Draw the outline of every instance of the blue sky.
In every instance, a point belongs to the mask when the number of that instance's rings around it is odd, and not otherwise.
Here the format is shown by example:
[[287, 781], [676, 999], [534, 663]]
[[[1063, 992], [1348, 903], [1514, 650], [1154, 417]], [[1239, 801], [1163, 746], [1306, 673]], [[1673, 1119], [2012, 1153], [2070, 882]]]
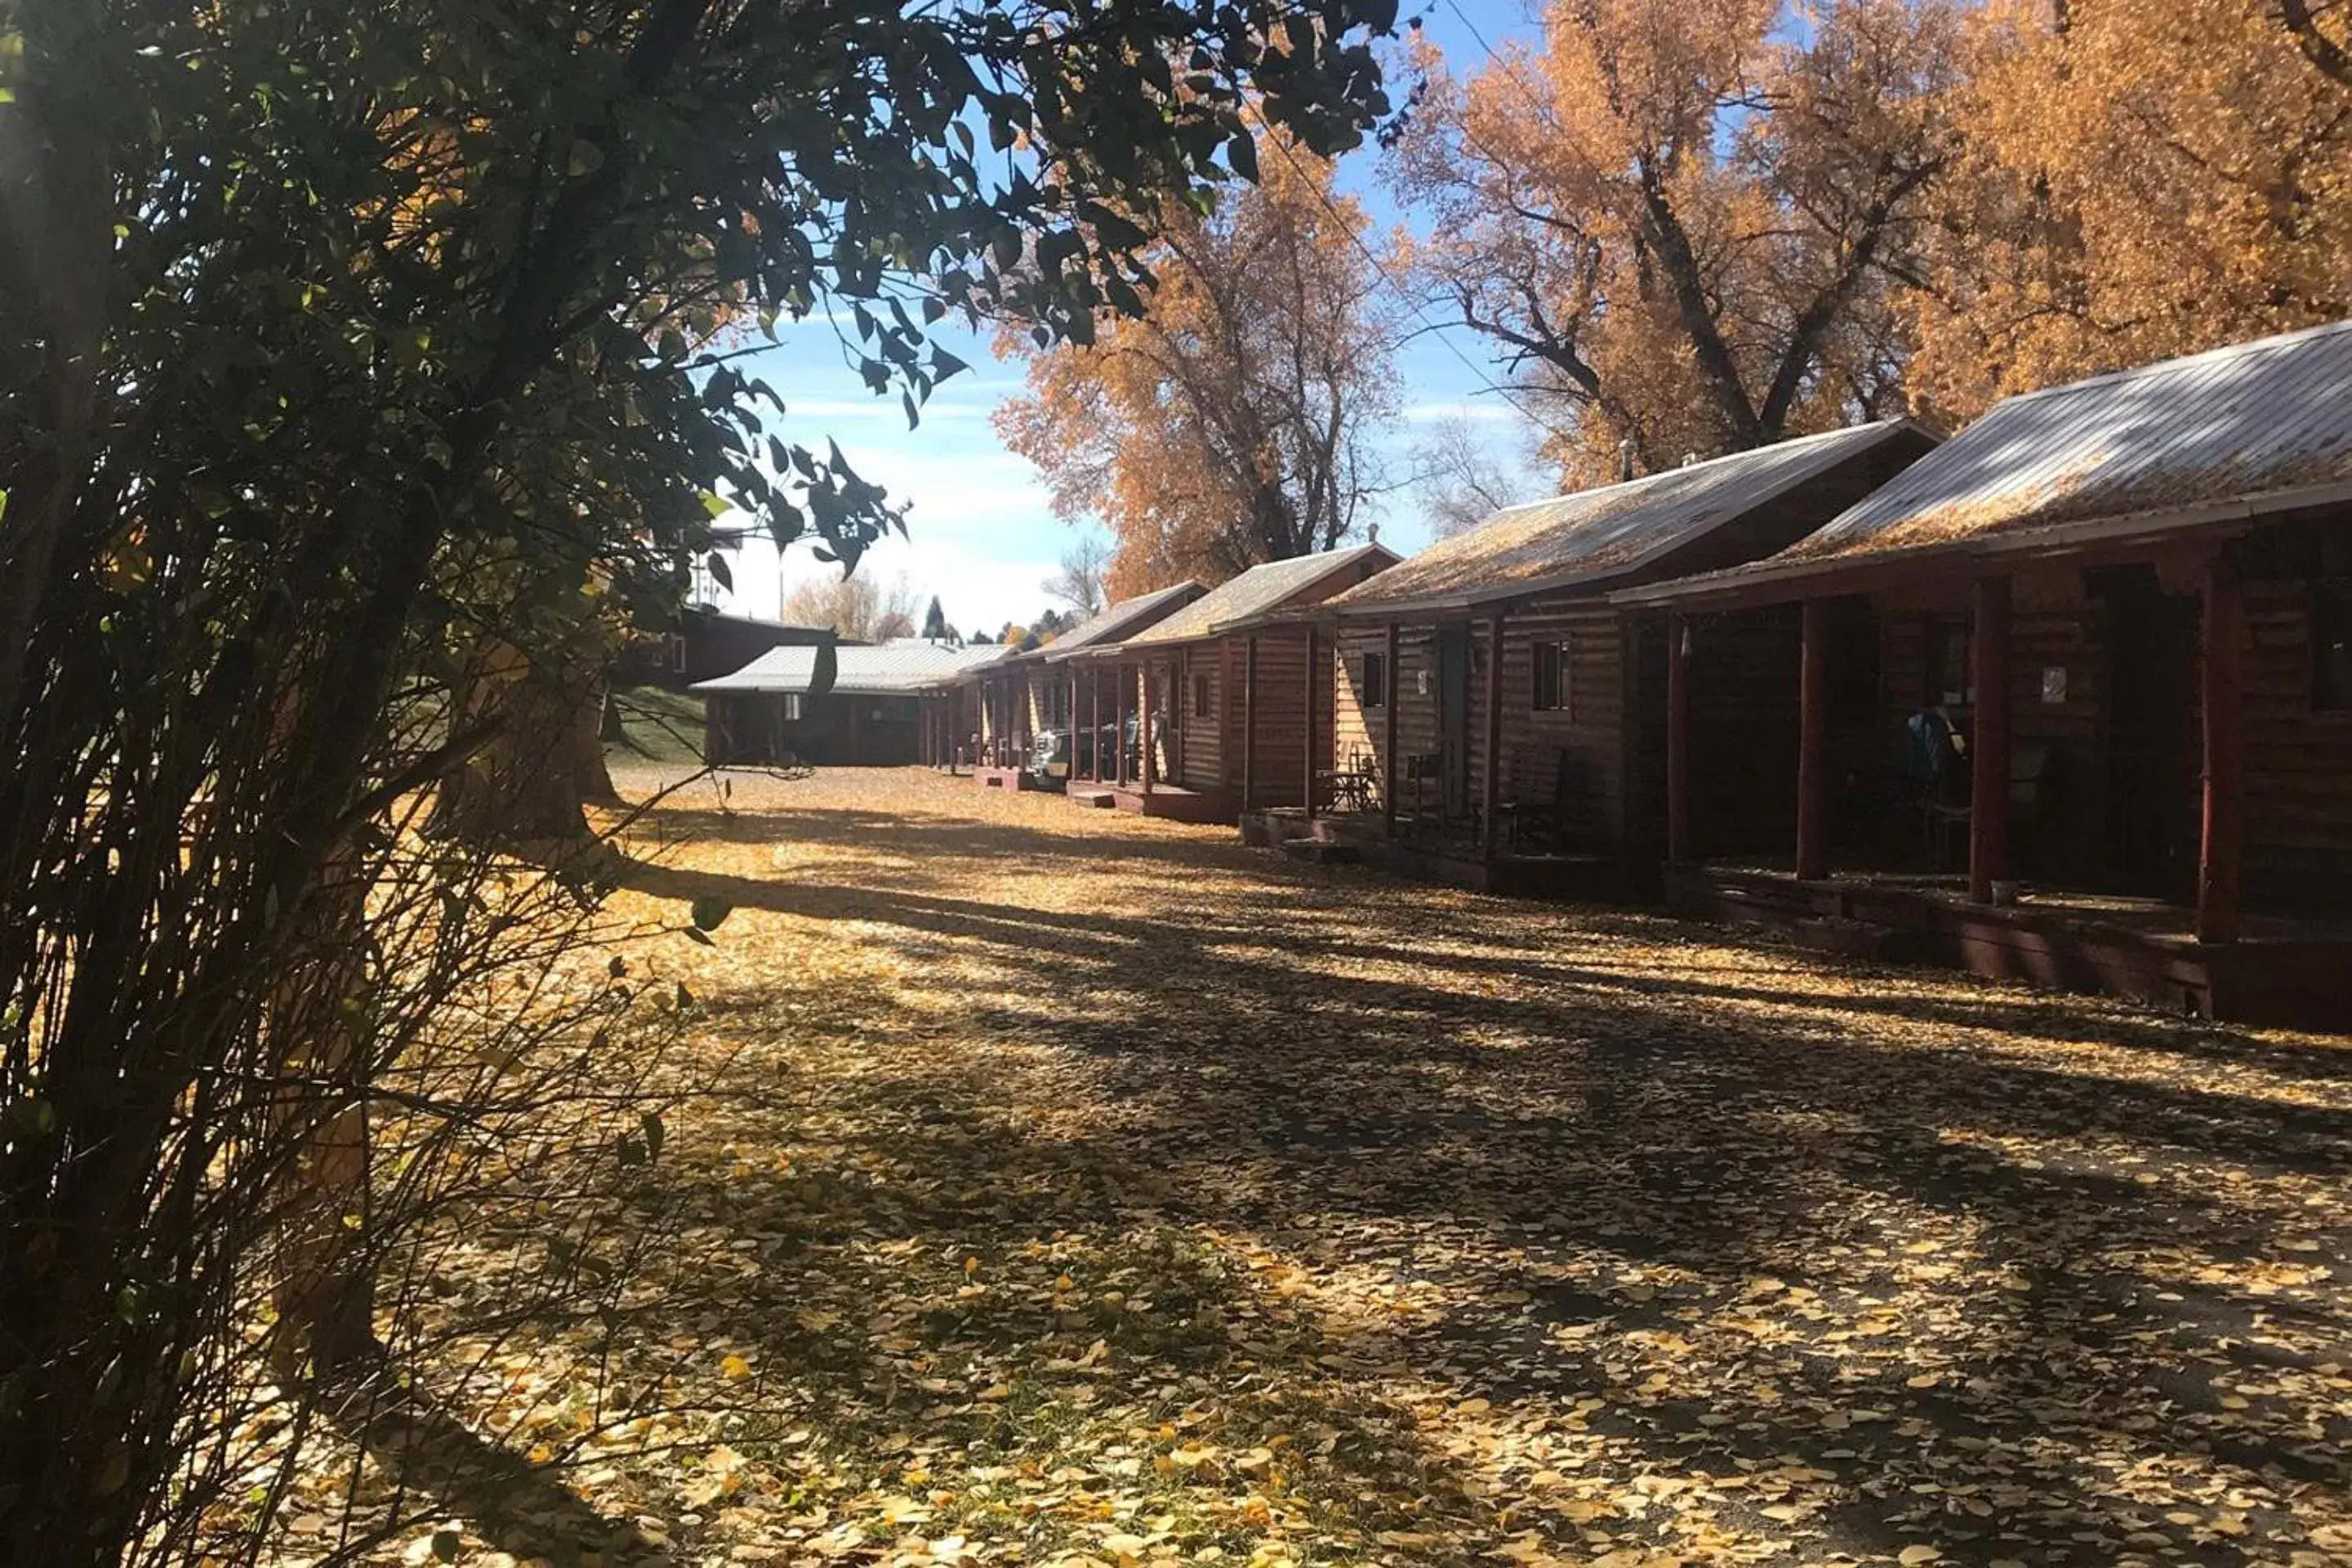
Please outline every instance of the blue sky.
[[[887, 584], [903, 577], [920, 603], [936, 593], [953, 625], [964, 632], [1032, 618], [1050, 602], [1040, 587], [1079, 531], [1055, 515], [1034, 468], [998, 441], [989, 417], [997, 405], [1023, 390], [1021, 368], [996, 359], [986, 338], [940, 324], [936, 340], [972, 367], [941, 385], [909, 432], [897, 395], [871, 397], [845, 363], [832, 324], [814, 319], [779, 330], [781, 342], [740, 367], [767, 380], [786, 399], [790, 437], [819, 448], [830, 436], [862, 474], [910, 504], [908, 538], [882, 542], [857, 569]], [[1416, 431], [1449, 416], [1462, 416], [1497, 454], [1516, 461], [1527, 444], [1528, 422], [1483, 384], [1503, 379], [1482, 339], [1459, 329], [1422, 333], [1407, 343], [1398, 362], [1403, 415], [1391, 436], [1400, 458], [1417, 444]], [[1482, 62], [1483, 51], [1471, 28], [1493, 45], [1536, 30], [1519, 0], [1438, 0], [1423, 25], [1462, 72]], [[782, 557], [764, 542], [749, 544], [734, 561], [733, 606], [746, 613], [772, 616], [793, 582], [837, 570], [797, 546]], [[1376, 150], [1369, 146], [1342, 161], [1341, 185], [1366, 204], [1380, 228], [1409, 221], [1378, 184]], [[1408, 552], [1428, 540], [1410, 490], [1386, 498], [1378, 520], [1381, 541]], [[1530, 495], [1541, 482], [1532, 468], [1524, 470]]]

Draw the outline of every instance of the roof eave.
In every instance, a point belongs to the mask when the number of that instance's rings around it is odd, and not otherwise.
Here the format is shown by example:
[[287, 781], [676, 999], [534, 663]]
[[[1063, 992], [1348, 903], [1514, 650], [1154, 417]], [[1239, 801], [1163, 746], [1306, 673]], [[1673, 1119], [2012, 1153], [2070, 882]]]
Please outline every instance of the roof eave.
[[2352, 482], [2339, 482], [2198, 506], [2123, 513], [1927, 545], [1790, 562], [1775, 569], [1770, 561], [1696, 578], [1670, 580], [1622, 590], [1610, 595], [1612, 603], [1629, 607], [1696, 607], [1782, 599], [1789, 595], [1771, 591], [1809, 581], [1822, 585], [1961, 560], [2000, 561], [2021, 556], [2063, 557], [2091, 550], [2162, 542], [2168, 536], [2251, 521], [2263, 516], [2352, 500]]

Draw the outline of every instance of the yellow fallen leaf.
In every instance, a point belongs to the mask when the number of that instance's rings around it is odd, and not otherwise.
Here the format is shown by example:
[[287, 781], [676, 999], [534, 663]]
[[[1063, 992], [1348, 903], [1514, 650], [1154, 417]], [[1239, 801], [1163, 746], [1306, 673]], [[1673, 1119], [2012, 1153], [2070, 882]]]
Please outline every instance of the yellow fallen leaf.
[[752, 1367], [749, 1361], [740, 1354], [730, 1353], [721, 1359], [720, 1367], [721, 1375], [729, 1381], [741, 1381], [751, 1376]]
[[1939, 1548], [1923, 1543], [1907, 1546], [1902, 1549], [1896, 1560], [1906, 1568], [1935, 1562], [1940, 1558], [1941, 1554]]

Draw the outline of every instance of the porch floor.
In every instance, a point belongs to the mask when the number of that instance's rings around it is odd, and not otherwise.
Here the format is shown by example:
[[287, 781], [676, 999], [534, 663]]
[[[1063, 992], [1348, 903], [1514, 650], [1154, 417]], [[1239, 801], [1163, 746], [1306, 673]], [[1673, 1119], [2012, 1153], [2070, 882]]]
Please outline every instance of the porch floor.
[[981, 787], [1018, 791], [1036, 787], [1033, 776], [1024, 769], [1013, 766], [974, 765], [970, 773]]
[[1621, 860], [1602, 854], [1540, 851], [1506, 847], [1488, 858], [1474, 836], [1426, 826], [1418, 832], [1403, 821], [1392, 838], [1380, 812], [1319, 813], [1310, 825], [1298, 806], [1255, 810], [1242, 818], [1244, 842], [1274, 847], [1303, 836], [1353, 846], [1359, 862], [1405, 879], [1504, 895], [1619, 902], [1636, 892]]
[[1229, 796], [1220, 791], [1199, 791], [1156, 781], [1148, 795], [1138, 782], [1094, 786], [1108, 790], [1116, 809], [1149, 816], [1198, 824], [1211, 824], [1233, 820], [1235, 812]]
[[1677, 911], [1780, 930], [1812, 946], [1873, 958], [1941, 963], [1990, 977], [2122, 996], [2214, 1019], [2307, 1028], [2352, 1027], [2352, 921], [2248, 913], [2243, 940], [2210, 945], [2195, 937], [2193, 910], [2161, 900], [2025, 885], [2015, 904], [1990, 906], [1970, 902], [1960, 876], [1838, 870], [1822, 881], [1801, 881], [1785, 863], [1727, 861], [1664, 868], [1667, 900]]

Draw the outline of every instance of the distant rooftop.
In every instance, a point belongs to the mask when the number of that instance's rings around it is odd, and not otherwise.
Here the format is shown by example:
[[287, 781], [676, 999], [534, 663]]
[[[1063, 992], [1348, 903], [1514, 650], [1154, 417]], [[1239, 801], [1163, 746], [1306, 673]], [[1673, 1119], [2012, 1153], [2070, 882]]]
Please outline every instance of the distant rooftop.
[[[836, 671], [833, 690], [859, 695], [910, 694], [938, 684], [963, 671], [1000, 658], [1010, 650], [998, 644], [961, 646], [908, 638], [871, 646], [849, 645], [835, 648]], [[811, 647], [785, 647], [768, 650], [734, 673], [695, 684], [690, 689], [704, 692], [806, 692], [810, 688], [819, 650]]]
[[1026, 657], [1057, 659], [1100, 645], [1118, 642], [1154, 624], [1208, 592], [1199, 583], [1189, 581], [1116, 603], [1093, 617]]
[[1900, 436], [1924, 441], [1926, 434], [1906, 421], [1895, 420], [1852, 426], [1673, 468], [1623, 482], [1506, 509], [1475, 528], [1436, 544], [1330, 601], [1336, 610], [1374, 609], [1422, 603], [1470, 604], [1621, 577], [1652, 563], [1759, 506]]
[[1375, 561], [1394, 563], [1400, 557], [1385, 547], [1373, 543], [1257, 565], [1128, 638], [1123, 646], [1156, 646], [1200, 638], [1283, 608], [1293, 599], [1318, 586], [1334, 575]]

